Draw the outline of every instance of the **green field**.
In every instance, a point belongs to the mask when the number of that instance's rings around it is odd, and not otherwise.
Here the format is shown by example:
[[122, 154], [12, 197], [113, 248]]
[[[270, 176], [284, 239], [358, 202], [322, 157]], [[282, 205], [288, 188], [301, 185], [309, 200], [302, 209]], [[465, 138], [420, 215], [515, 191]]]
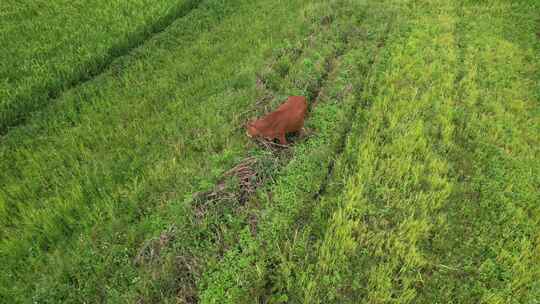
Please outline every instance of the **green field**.
[[173, 20], [186, 14], [197, 5], [197, 1], [187, 0], [160, 0], [156, 1], [142, 0], [112, 1], [99, 0], [89, 1], [45, 0], [27, 1], [4, 0], [0, 5], [0, 38], [3, 44], [0, 53], [0, 134], [6, 133], [8, 129], [22, 123], [35, 111], [45, 107], [65, 90], [91, 79], [100, 73], [117, 57], [123, 55], [169, 25]]
[[[506, 1], [338, 0], [63, 1], [23, 1], [2, 2], [0, 12], [0, 203], [0, 303], [540, 303], [540, 2], [533, 0]], [[289, 95], [305, 95], [310, 102], [305, 137], [291, 137], [293, 144], [287, 148], [254, 142], [245, 136], [244, 123], [277, 107]]]

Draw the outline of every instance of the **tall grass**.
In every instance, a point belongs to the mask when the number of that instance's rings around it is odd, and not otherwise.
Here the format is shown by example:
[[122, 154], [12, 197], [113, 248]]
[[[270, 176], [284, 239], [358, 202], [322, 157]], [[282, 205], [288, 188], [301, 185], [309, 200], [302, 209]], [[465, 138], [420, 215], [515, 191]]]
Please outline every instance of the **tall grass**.
[[[257, 213], [257, 235], [246, 234], [237, 245], [230, 249], [222, 259], [207, 271], [201, 283], [201, 302], [206, 303], [247, 303], [252, 302], [275, 303], [296, 303], [301, 301], [305, 290], [301, 284], [306, 278], [302, 276], [303, 269], [296, 263], [308, 257], [313, 234], [311, 223], [319, 220], [318, 193], [324, 192], [326, 178], [332, 169], [334, 154], [340, 150], [342, 138], [350, 123], [351, 115], [358, 106], [355, 96], [360, 92], [375, 56], [379, 44], [384, 40], [387, 26], [392, 17], [392, 12], [378, 6], [375, 2], [361, 3], [350, 1], [330, 1], [318, 7], [324, 12], [329, 12], [334, 21], [331, 34], [312, 46], [313, 51], [307, 52], [297, 65], [293, 65], [288, 78], [283, 81], [282, 87], [303, 88], [303, 79], [310, 79], [310, 62], [328, 61], [322, 58], [328, 56], [332, 64], [327, 66], [329, 74], [327, 79], [321, 83], [317, 103], [310, 115], [309, 127], [314, 129], [314, 136], [295, 147], [292, 159], [280, 172], [271, 186], [257, 197], [261, 208]], [[334, 45], [340, 45], [339, 49], [333, 51]], [[344, 41], [338, 37], [348, 37]]]
[[[206, 0], [124, 58], [115, 59], [103, 74], [71, 89], [0, 139], [0, 302], [279, 303], [534, 303], [540, 299], [539, 194], [540, 182], [539, 42], [535, 15], [540, 8], [536, 1], [340, 1], [234, 1]], [[267, 113], [292, 93], [306, 95], [310, 101], [307, 138], [298, 138], [289, 149], [271, 152], [253, 144], [243, 136], [242, 123], [251, 116]], [[242, 190], [236, 176], [220, 177], [248, 157], [257, 192]]]
[[539, 275], [538, 234], [538, 190], [538, 150], [533, 143], [538, 141], [537, 88], [538, 41], [534, 41], [533, 5], [526, 3], [429, 3], [412, 1], [401, 10], [407, 21], [384, 52], [385, 64], [379, 69], [372, 88], [362, 97], [372, 102], [369, 112], [359, 115], [357, 122], [365, 122], [365, 127], [355, 128], [346, 154], [357, 155], [351, 176], [345, 180], [344, 200], [329, 196], [338, 205], [325, 228], [324, 237], [315, 247], [317, 259], [290, 266], [290, 273], [306, 273], [304, 303], [354, 303], [361, 301], [376, 303], [396, 302], [401, 303], [467, 302], [484, 303], [533, 303], [540, 295], [536, 279]]
[[[274, 303], [355, 303], [362, 301], [377, 303], [464, 302], [526, 303], [538, 299], [538, 263], [537, 246], [538, 208], [533, 202], [538, 200], [537, 157], [536, 147], [538, 120], [535, 98], [535, 65], [538, 61], [533, 35], [531, 18], [522, 17], [530, 8], [525, 2], [513, 8], [524, 23], [517, 32], [523, 37], [518, 38], [509, 34], [511, 27], [497, 28], [494, 18], [500, 13], [499, 22], [515, 23], [501, 15], [510, 10], [510, 4], [499, 3], [493, 7], [477, 4], [471, 7], [458, 2], [438, 3], [417, 2], [395, 3], [389, 1], [380, 6], [398, 10], [391, 31], [372, 73], [359, 75], [368, 79], [354, 83], [358, 94], [351, 96], [362, 106], [355, 116], [344, 154], [336, 161], [328, 182], [319, 175], [329, 162], [316, 156], [328, 146], [324, 142], [326, 134], [301, 147], [276, 184], [261, 216], [256, 238], [243, 237], [238, 248], [231, 250], [209, 274], [201, 299], [207, 303], [260, 301]], [[344, 57], [360, 63], [363, 53], [352, 51]], [[346, 66], [338, 66], [351, 82], [351, 70]], [[506, 159], [497, 152], [504, 149], [513, 156]], [[514, 39], [523, 49], [508, 44], [507, 39]], [[494, 115], [500, 115], [500, 122], [493, 123]], [[333, 119], [324, 115], [322, 121], [329, 122]], [[484, 11], [486, 23], [479, 27], [483, 16]], [[486, 71], [484, 77], [478, 78], [479, 71]], [[485, 87], [479, 92], [477, 81]], [[323, 188], [314, 187], [313, 183], [327, 186]], [[525, 57], [533, 64], [524, 64]]]
[[[159, 231], [164, 224], [160, 218], [145, 221], [154, 213], [167, 206], [169, 201], [198, 190], [208, 188], [220, 174], [232, 165], [245, 149], [246, 139], [236, 129], [240, 123], [236, 115], [248, 107], [257, 96], [255, 76], [266, 60], [265, 56], [289, 38], [293, 42], [302, 30], [302, 18], [294, 18], [303, 5], [302, 1], [282, 3], [242, 1], [225, 2], [209, 0], [129, 56], [113, 63], [109, 70], [95, 79], [67, 92], [51, 106], [5, 136], [0, 151], [2, 173], [0, 177], [1, 233], [0, 254], [2, 258], [0, 293], [5, 301], [37, 301], [90, 302], [126, 300], [137, 296], [132, 284], [138, 280], [138, 274], [132, 260], [142, 242], [150, 232]], [[255, 18], [248, 28], [245, 19]]]
[[538, 28], [534, 21], [535, 15], [539, 8], [538, 3], [494, 1], [488, 4], [462, 1], [461, 18], [457, 33], [460, 44], [460, 78], [456, 84], [458, 92], [455, 114], [455, 137], [456, 147], [451, 156], [455, 163], [453, 172], [457, 181], [445, 212], [448, 223], [443, 229], [436, 231], [436, 238], [432, 245], [434, 253], [433, 262], [442, 265], [432, 272], [420, 299], [424, 302], [447, 301], [486, 303], [533, 303], [540, 299], [540, 255], [539, 232], [540, 170], [539, 154], [540, 122], [538, 97], [539, 81], [539, 41], [533, 34]]
[[457, 62], [453, 32], [455, 26], [454, 7], [452, 3], [440, 4], [417, 3], [412, 1], [406, 5], [401, 5], [400, 14], [405, 21], [399, 24], [400, 29], [383, 52], [373, 80], [361, 98], [371, 104], [368, 113], [359, 113], [358, 119], [366, 124], [363, 128], [357, 128], [359, 139], [351, 141], [346, 153], [356, 155], [356, 167], [345, 181], [344, 198], [331, 214], [323, 237], [316, 249], [316, 258], [307, 274], [305, 302], [329, 303], [353, 303], [359, 299], [377, 303], [394, 302], [405, 303], [414, 299], [418, 285], [422, 283], [422, 273], [431, 267], [429, 256], [422, 252], [432, 236], [432, 230], [445, 221], [440, 214], [452, 190], [447, 152], [452, 146], [453, 126], [451, 122]]
[[61, 92], [78, 83], [90, 79], [101, 71], [115, 58], [123, 55], [156, 32], [160, 31], [177, 18], [185, 14], [201, 1], [187, 0], [164, 0], [154, 1], [140, 0], [118, 1], [67, 1], [63, 0], [45, 1], [21, 1], [5, 0], [0, 5], [0, 39], [3, 43], [0, 52], [0, 134], [7, 132], [9, 127], [19, 124], [33, 112], [51, 103]]

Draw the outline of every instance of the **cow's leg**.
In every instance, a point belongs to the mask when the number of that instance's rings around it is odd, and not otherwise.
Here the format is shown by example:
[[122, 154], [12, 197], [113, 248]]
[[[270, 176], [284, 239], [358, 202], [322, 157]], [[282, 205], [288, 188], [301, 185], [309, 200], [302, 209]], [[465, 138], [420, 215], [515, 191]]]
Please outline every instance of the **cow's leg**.
[[280, 134], [278, 140], [279, 138], [280, 144], [285, 145], [287, 145], [288, 144], [285, 136], [285, 133], [281, 133], [283, 134]]

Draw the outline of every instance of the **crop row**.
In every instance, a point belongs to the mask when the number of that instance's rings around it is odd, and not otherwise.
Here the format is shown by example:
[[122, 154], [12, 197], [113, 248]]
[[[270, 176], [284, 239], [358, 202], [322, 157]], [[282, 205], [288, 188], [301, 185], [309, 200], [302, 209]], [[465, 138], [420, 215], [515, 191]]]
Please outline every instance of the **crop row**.
[[316, 247], [316, 257], [310, 265], [312, 275], [305, 285], [309, 290], [305, 298], [320, 301], [353, 302], [360, 297], [372, 302], [400, 301], [405, 303], [414, 300], [416, 287], [422, 283], [422, 273], [431, 267], [429, 257], [423, 251], [425, 245], [431, 240], [433, 228], [444, 223], [444, 218], [440, 216], [452, 189], [446, 152], [452, 145], [453, 126], [451, 122], [451, 111], [454, 103], [453, 92], [457, 64], [453, 34], [455, 23], [453, 3], [424, 5], [414, 0], [400, 8], [400, 29], [384, 51], [382, 61], [373, 77], [372, 87], [362, 97], [372, 103], [368, 113], [362, 113], [358, 120], [365, 124], [358, 136], [359, 140], [350, 142], [346, 152], [356, 159], [351, 174], [342, 181], [345, 185], [342, 202], [330, 215], [323, 237]]
[[[256, 234], [246, 228], [239, 243], [229, 250], [224, 257], [206, 271], [200, 284], [202, 303], [244, 303], [249, 301], [268, 303], [301, 303], [306, 289], [303, 284], [309, 276], [303, 276], [304, 268], [295, 268], [310, 256], [309, 250], [313, 240], [325, 224], [322, 215], [324, 208], [320, 200], [330, 188], [339, 187], [328, 183], [337, 159], [355, 112], [363, 106], [357, 97], [361, 94], [377, 56], [379, 48], [384, 44], [394, 13], [391, 9], [374, 1], [363, 3], [352, 1], [331, 1], [322, 5], [323, 11], [332, 12], [329, 16], [333, 19], [331, 35], [305, 54], [304, 62], [321, 61], [316, 59], [319, 54], [330, 59], [328, 79], [323, 82], [309, 118], [309, 127], [314, 130], [315, 135], [296, 146], [291, 160], [274, 178], [274, 182], [261, 191], [255, 200], [262, 207], [253, 212], [257, 221]], [[290, 78], [302, 79], [309, 78], [309, 67], [300, 65], [301, 74], [291, 73]], [[325, 204], [330, 208], [336, 203], [331, 200]]]

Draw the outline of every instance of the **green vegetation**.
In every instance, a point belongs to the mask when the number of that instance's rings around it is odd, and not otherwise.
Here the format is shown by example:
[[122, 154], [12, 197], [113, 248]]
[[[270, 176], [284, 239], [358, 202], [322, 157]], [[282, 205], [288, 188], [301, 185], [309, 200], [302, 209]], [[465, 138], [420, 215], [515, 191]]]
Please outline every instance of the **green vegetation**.
[[[40, 90], [63, 92], [53, 101], [38, 91], [31, 91], [48, 103], [0, 138], [0, 303], [79, 303], [83, 302], [194, 303], [538, 303], [540, 299], [540, 43], [537, 1], [378, 1], [370, 0], [290, 1], [204, 0], [182, 13], [166, 14], [179, 3], [169, 2], [140, 13], [146, 27], [156, 20], [177, 20], [149, 39], [133, 25], [124, 24], [122, 34], [107, 33], [107, 41], [118, 41], [117, 35], [133, 37], [129, 45], [141, 45], [121, 58], [110, 52], [106, 60], [83, 64], [100, 74], [68, 90], [71, 75], [54, 88], [36, 72], [31, 72]], [[274, 109], [287, 95], [302, 94], [311, 100], [306, 137], [296, 137], [290, 148], [254, 142], [244, 136], [243, 122]], [[51, 44], [35, 41], [36, 46], [52, 48]], [[89, 50], [88, 54], [102, 59], [100, 52]]]
[[0, 51], [0, 115], [0, 134], [6, 132], [7, 128], [20, 123], [33, 112], [51, 103], [51, 99], [59, 95], [65, 89], [91, 78], [102, 71], [113, 59], [139, 44], [154, 33], [163, 29], [176, 18], [189, 12], [200, 1], [184, 0], [177, 1], [169, 0], [150, 1], [146, 0], [112, 1], [68, 1], [64, 0], [44, 1], [25, 1], [5, 0], [0, 5], [0, 37], [2, 44]]
[[[0, 253], [2, 260], [0, 289], [4, 298], [22, 301], [31, 295], [36, 301], [71, 302], [129, 299], [137, 295], [131, 284], [138, 280], [137, 269], [132, 261], [142, 243], [152, 232], [161, 230], [165, 224], [161, 218], [151, 216], [171, 204], [171, 200], [208, 187], [242, 155], [248, 142], [240, 130], [234, 131], [241, 122], [236, 118], [257, 96], [255, 75], [265, 64], [266, 56], [277, 50], [276, 41], [298, 41], [303, 35], [303, 18], [296, 18], [302, 7], [302, 1], [288, 3], [237, 1], [225, 6], [222, 1], [207, 1], [129, 56], [116, 61], [106, 72], [93, 80], [65, 93], [49, 107], [3, 138], [0, 150], [1, 189], [0, 200], [1, 236]], [[245, 22], [247, 17], [256, 19], [246, 29]]]

